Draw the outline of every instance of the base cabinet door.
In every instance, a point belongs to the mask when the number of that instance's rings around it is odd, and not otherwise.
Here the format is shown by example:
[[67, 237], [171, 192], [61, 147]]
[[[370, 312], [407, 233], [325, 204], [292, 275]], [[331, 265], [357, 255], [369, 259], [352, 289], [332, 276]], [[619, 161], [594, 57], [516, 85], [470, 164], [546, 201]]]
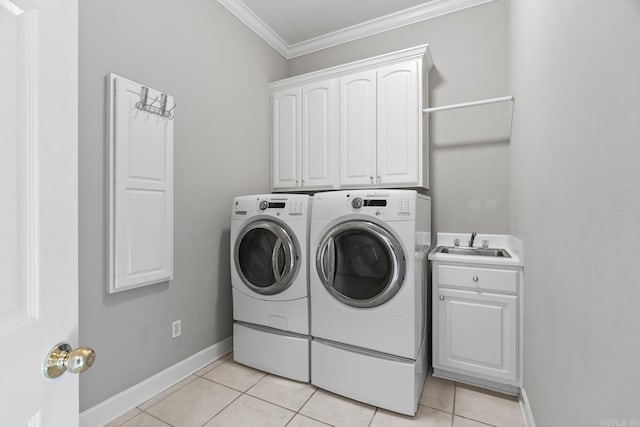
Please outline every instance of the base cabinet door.
[[434, 368], [449, 370], [504, 383], [516, 383], [517, 377], [517, 296], [438, 288], [434, 302], [437, 315], [434, 331], [434, 342], [437, 346], [434, 352]]

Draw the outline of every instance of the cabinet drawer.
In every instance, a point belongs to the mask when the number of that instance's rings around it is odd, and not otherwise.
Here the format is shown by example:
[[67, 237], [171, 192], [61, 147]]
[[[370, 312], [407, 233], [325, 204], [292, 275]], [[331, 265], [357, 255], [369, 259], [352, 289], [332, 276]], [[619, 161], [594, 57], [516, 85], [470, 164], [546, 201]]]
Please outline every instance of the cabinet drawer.
[[517, 293], [517, 271], [466, 267], [446, 265], [437, 265], [438, 282], [438, 286], [488, 290]]

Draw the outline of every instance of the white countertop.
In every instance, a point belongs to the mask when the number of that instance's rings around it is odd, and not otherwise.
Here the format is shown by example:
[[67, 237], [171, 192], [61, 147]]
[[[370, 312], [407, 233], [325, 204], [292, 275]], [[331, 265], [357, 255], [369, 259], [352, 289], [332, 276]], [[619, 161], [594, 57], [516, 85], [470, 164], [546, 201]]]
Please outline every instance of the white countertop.
[[512, 258], [469, 255], [458, 255], [442, 253], [436, 253], [436, 249], [440, 246], [454, 246], [455, 239], [459, 239], [460, 244], [459, 247], [464, 248], [469, 247], [468, 242], [470, 238], [470, 233], [437, 233], [436, 246], [429, 252], [429, 260], [436, 261], [501, 266], [507, 266], [524, 267], [523, 245], [521, 241], [515, 237], [510, 235], [484, 234], [477, 233], [473, 247], [478, 248], [482, 247], [483, 240], [488, 240], [488, 247], [492, 248], [505, 249]]

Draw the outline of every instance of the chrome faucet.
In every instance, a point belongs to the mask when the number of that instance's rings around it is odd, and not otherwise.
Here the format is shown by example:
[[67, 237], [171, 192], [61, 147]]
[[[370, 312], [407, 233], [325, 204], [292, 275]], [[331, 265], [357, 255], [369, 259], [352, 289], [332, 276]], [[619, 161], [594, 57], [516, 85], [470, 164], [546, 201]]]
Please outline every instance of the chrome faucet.
[[469, 247], [473, 247], [474, 241], [476, 237], [477, 233], [478, 232], [472, 232], [470, 240], [468, 245]]

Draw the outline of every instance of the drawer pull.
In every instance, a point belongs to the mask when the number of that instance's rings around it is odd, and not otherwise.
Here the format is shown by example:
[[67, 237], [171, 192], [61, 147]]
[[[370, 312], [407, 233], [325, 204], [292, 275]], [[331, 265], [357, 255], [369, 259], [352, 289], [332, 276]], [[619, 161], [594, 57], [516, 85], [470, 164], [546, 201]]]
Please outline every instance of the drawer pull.
[[442, 295], [441, 294], [439, 298], [441, 302], [442, 301], [444, 300], [444, 296]]
[[478, 276], [473, 276], [472, 280], [477, 283], [479, 280]]

